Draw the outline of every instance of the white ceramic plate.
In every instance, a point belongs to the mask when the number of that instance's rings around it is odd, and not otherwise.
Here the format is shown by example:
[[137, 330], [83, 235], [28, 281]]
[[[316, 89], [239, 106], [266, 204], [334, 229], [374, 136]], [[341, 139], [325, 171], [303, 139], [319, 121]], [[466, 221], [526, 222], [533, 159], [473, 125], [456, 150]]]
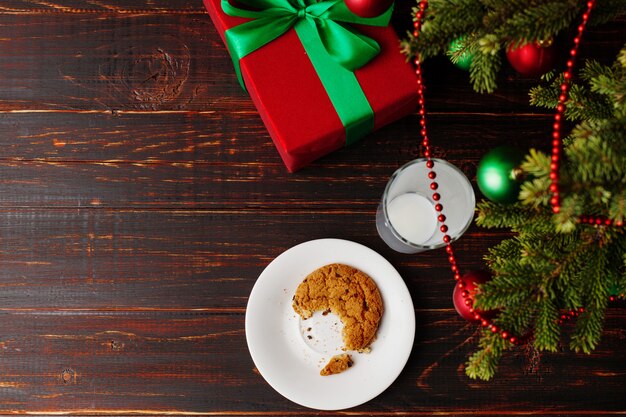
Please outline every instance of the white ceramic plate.
[[[405, 366], [412, 348], [415, 332], [415, 318], [413, 304], [405, 283], [394, 267], [379, 254], [360, 244], [340, 239], [321, 239], [302, 243], [286, 251], [273, 260], [260, 275], [250, 295], [247, 307], [245, 324], [248, 347], [256, 367], [268, 383], [283, 396], [296, 403], [311, 408], [323, 410], [337, 410], [356, 406], [372, 399], [389, 387]], [[342, 352], [341, 321], [331, 313], [327, 315], [317, 314], [304, 321], [292, 310], [292, 298], [298, 285], [311, 271], [331, 263], [343, 263], [362, 270], [376, 282], [383, 298], [384, 313], [370, 353], [350, 352], [355, 365], [341, 374], [322, 377], [318, 373], [332, 356]]]

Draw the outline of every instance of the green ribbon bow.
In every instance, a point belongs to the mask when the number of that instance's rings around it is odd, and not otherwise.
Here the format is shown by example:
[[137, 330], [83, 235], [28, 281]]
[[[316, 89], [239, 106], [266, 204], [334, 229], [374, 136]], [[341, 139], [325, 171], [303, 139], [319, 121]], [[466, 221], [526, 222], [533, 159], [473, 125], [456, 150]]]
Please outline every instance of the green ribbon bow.
[[238, 2], [254, 9], [252, 10], [239, 8], [230, 4], [227, 0], [221, 0], [222, 9], [227, 15], [254, 19], [227, 30], [225, 36], [239, 82], [245, 88], [240, 68], [241, 59], [282, 35], [293, 27], [298, 35], [303, 46], [346, 130], [346, 143], [350, 144], [370, 131], [373, 127], [373, 112], [353, 72], [367, 63], [380, 52], [380, 47], [376, 41], [364, 35], [344, 23], [377, 26], [387, 26], [391, 17], [392, 6], [383, 14], [373, 18], [363, 18], [354, 14], [348, 9], [343, 0], [330, 0], [317, 2], [313, 0], [238, 0]]

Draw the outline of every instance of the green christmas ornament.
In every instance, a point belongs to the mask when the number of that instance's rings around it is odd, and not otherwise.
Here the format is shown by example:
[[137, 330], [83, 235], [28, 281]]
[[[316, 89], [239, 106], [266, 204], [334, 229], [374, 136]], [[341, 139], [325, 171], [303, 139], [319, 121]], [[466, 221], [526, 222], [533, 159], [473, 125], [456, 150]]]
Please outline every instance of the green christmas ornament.
[[[456, 63], [452, 62], [459, 68], [465, 71], [469, 71], [471, 63], [473, 59], [473, 54], [466, 50], [467, 51], [463, 52]], [[463, 39], [464, 38], [460, 37], [450, 43], [447, 55], [451, 58], [453, 54], [454, 54], [463, 47]]]
[[617, 297], [620, 296], [620, 288], [617, 282], [613, 282], [610, 284], [609, 291], [609, 295], [613, 297]]
[[490, 200], [494, 202], [505, 203], [511, 203], [517, 201], [520, 189], [521, 181], [523, 173], [519, 167], [524, 155], [519, 149], [508, 146], [502, 146], [494, 149], [487, 153], [481, 160], [478, 166], [477, 173], [477, 180], [478, 186], [482, 193]]

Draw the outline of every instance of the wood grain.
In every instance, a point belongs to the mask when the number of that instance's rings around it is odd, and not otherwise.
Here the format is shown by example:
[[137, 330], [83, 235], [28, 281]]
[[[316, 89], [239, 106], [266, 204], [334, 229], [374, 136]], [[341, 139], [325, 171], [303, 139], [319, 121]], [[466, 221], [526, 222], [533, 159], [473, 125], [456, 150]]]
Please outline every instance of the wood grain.
[[[58, 13], [15, 15], [0, 15], [0, 51], [4, 58], [0, 63], [0, 112], [18, 111], [101, 110], [112, 112], [121, 110], [210, 111], [221, 112], [225, 109], [237, 113], [242, 102], [250, 103], [237, 83], [226, 49], [206, 14], [137, 13], [92, 13], [76, 18], [70, 14]], [[432, 60], [424, 70], [430, 75], [427, 82], [438, 87], [429, 89], [429, 110], [436, 112], [531, 112], [526, 95], [518, 92], [527, 90], [537, 81], [517, 77], [511, 72], [503, 73], [501, 87], [494, 95], [484, 96], [471, 92], [466, 73], [456, 69], [444, 60]], [[614, 25], [595, 29], [586, 35], [594, 49], [594, 56], [608, 62], [613, 62], [620, 45], [618, 30]], [[252, 111], [251, 105], [247, 104], [243, 111]], [[587, 51], [583, 50], [579, 55], [583, 59]]]
[[[243, 327], [244, 316], [240, 314], [205, 314], [201, 312], [91, 312], [69, 314], [65, 312], [15, 312], [0, 315], [2, 364], [0, 412], [28, 411], [37, 413], [56, 412], [85, 414], [174, 413], [180, 412], [246, 415], [290, 413], [305, 416], [313, 413], [282, 398], [265, 383], [248, 355]], [[418, 330], [412, 355], [404, 371], [390, 388], [366, 406], [358, 407], [352, 411], [376, 415], [439, 413], [465, 415], [472, 413], [493, 415], [506, 410], [512, 414], [540, 412], [563, 413], [574, 410], [588, 414], [601, 412], [608, 415], [621, 409], [626, 391], [626, 355], [623, 350], [607, 350], [603, 346], [623, 343], [625, 335], [621, 325], [626, 318], [621, 310], [611, 310], [603, 344], [593, 355], [555, 354], [545, 358], [541, 370], [533, 369], [533, 357], [521, 347], [503, 361], [501, 371], [492, 383], [473, 382], [463, 375], [463, 362], [475, 342], [471, 326], [448, 311], [426, 311], [417, 313]]]
[[[251, 165], [270, 166], [281, 163], [262, 121], [248, 102], [245, 109], [234, 112], [214, 111], [205, 113], [165, 112], [78, 112], [10, 113], [0, 116], [0, 146], [3, 150], [0, 161], [57, 162], [108, 162], [112, 164], [138, 163], [155, 164], [193, 163], [199, 165]], [[431, 114], [429, 118], [437, 155], [458, 160], [474, 158], [476, 145], [490, 147], [509, 142], [515, 136], [524, 139], [524, 145], [539, 147], [548, 145], [551, 115], [528, 114]], [[419, 120], [416, 115], [411, 115], [374, 133], [348, 149], [338, 151], [339, 157], [318, 163], [330, 169], [338, 165], [368, 165], [375, 169], [400, 163], [400, 158], [415, 156], [420, 152], [418, 138], [412, 133]], [[318, 169], [309, 169], [297, 174], [314, 177]]]
[[[0, 307], [8, 309], [130, 309], [134, 308], [151, 309], [245, 309], [247, 298], [256, 279], [267, 264], [276, 256], [293, 245], [316, 238], [339, 237], [356, 241], [373, 248], [393, 262], [410, 285], [416, 305], [425, 308], [450, 308], [450, 299], [439, 295], [451, 293], [454, 285], [445, 262], [445, 252], [427, 253], [409, 257], [403, 256], [388, 249], [377, 235], [374, 222], [374, 210], [358, 211], [240, 210], [205, 211], [189, 210], [115, 210], [65, 209], [40, 211], [40, 210], [0, 210], [0, 223], [11, 227], [2, 230], [0, 245], [3, 267], [0, 271]], [[496, 244], [503, 235], [471, 229], [456, 248], [465, 268], [479, 267], [483, 246]], [[423, 287], [432, 287], [432, 291], [419, 291]]]
[[169, 14], [176, 13], [205, 13], [204, 8], [201, 2], [193, 0], [61, 0], [4, 0], [0, 6], [0, 14], [46, 14], [50, 13], [79, 14], [98, 12], [120, 13], [165, 13]]
[[[418, 118], [409, 117], [389, 127], [384, 128], [357, 144], [329, 155], [294, 175], [288, 174], [257, 114], [226, 118], [222, 112], [208, 115], [156, 114], [43, 114], [9, 114], [0, 119], [0, 146], [4, 150], [0, 162], [0, 207], [86, 207], [214, 209], [224, 208], [345, 209], [348, 200], [352, 209], [372, 209], [377, 205], [387, 180], [393, 171], [420, 154], [419, 142], [412, 132]], [[433, 115], [431, 120], [436, 156], [455, 162], [473, 181], [480, 154], [476, 153], [477, 146], [488, 148], [511, 142], [511, 126], [525, 136], [526, 144], [545, 149], [549, 126], [548, 116], [458, 115], [452, 125], [449, 116]]]
[[[416, 116], [410, 116], [316, 162], [296, 174], [287, 173], [251, 101], [237, 83], [227, 51], [198, 0], [2, 0], [0, 12], [0, 414], [285, 416], [292, 415], [450, 416], [551, 415], [557, 416], [622, 415], [626, 412], [626, 360], [624, 349], [626, 311], [622, 303], [609, 310], [601, 346], [590, 356], [565, 351], [540, 357], [521, 347], [506, 355], [496, 378], [490, 383], [469, 380], [462, 371], [466, 356], [476, 348], [476, 327], [463, 321], [451, 307], [452, 280], [444, 250], [408, 256], [392, 252], [378, 237], [374, 223], [375, 210], [388, 177], [397, 167], [420, 155]], [[315, 412], [295, 405], [274, 392], [256, 370], [247, 349], [244, 327], [246, 301], [258, 275], [273, 258], [296, 243], [323, 237], [339, 237], [359, 242], [381, 253], [398, 269], [408, 286], [416, 308], [417, 330], [413, 352], [406, 368], [386, 392], [362, 406], [340, 413]], [[538, 82], [504, 69], [493, 96], [471, 92], [466, 75], [441, 58], [425, 64], [430, 133], [435, 155], [457, 164], [473, 182], [477, 163], [486, 151], [504, 143], [548, 149], [551, 112], [528, 106], [527, 90]], [[624, 40], [624, 19], [586, 32], [580, 55], [611, 63]], [[510, 233], [471, 227], [455, 247], [463, 270], [482, 268], [485, 251]], [[410, 27], [411, 0], [397, 2], [393, 23], [401, 35]]]

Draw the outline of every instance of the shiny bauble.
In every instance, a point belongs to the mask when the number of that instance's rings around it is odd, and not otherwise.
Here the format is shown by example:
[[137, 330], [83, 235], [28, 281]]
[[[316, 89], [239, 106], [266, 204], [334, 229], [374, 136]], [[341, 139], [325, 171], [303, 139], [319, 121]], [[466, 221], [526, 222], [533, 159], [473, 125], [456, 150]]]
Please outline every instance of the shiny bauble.
[[[469, 71], [474, 55], [468, 51], [464, 51], [459, 58], [457, 62], [453, 62], [456, 67], [460, 69], [465, 71]], [[463, 38], [461, 37], [451, 42], [449, 46], [447, 55], [449, 57], [462, 48], [463, 44]]]
[[388, 10], [391, 6], [393, 4], [393, 0], [345, 0], [345, 3], [348, 9], [356, 15], [360, 17], [366, 18], [370, 18], [378, 16], [382, 14]]
[[[481, 271], [471, 271], [462, 276], [460, 281], [464, 282], [464, 288], [459, 287], [458, 282], [455, 286], [453, 293], [453, 303], [456, 310], [460, 316], [469, 321], [474, 322], [479, 321], [474, 317], [474, 312], [469, 310], [473, 308], [472, 304], [468, 305], [466, 301], [468, 298], [473, 300], [476, 293], [477, 285], [484, 283], [490, 280], [491, 276], [488, 272], [480, 270]], [[489, 312], [486, 313], [479, 310], [474, 311], [482, 316], [489, 315]], [[464, 291], [466, 291], [466, 297], [464, 297]]]
[[516, 148], [509, 146], [502, 146], [493, 149], [482, 158], [477, 169], [477, 183], [479, 188], [486, 198], [494, 202], [503, 203], [511, 203], [517, 201], [519, 194], [523, 173], [519, 167], [524, 157], [523, 152]]
[[509, 48], [506, 53], [508, 61], [513, 68], [520, 74], [527, 77], [537, 77], [545, 73], [554, 68], [557, 55], [557, 51], [552, 42], [534, 42], [515, 48]]
[[620, 287], [618, 283], [616, 282], [612, 282], [609, 287], [609, 295], [612, 297], [619, 297], [621, 296], [620, 291]]

